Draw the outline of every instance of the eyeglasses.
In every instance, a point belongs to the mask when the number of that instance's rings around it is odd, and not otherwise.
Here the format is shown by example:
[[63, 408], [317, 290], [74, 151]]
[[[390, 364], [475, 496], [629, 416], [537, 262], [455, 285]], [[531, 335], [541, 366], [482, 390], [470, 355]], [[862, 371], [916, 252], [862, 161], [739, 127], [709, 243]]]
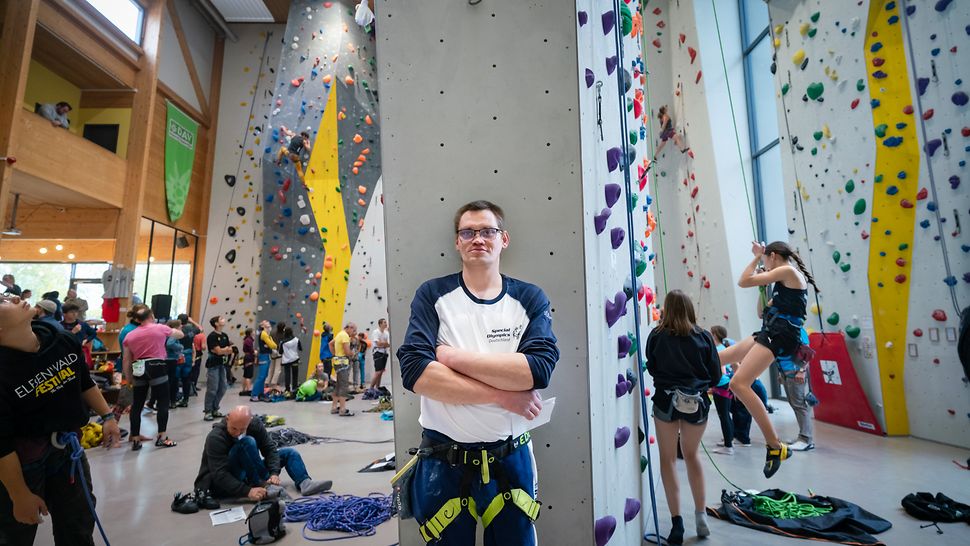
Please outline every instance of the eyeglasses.
[[502, 229], [489, 227], [476, 230], [474, 229], [461, 229], [456, 232], [460, 239], [467, 242], [473, 240], [476, 236], [480, 235], [483, 240], [493, 240], [503, 231]]

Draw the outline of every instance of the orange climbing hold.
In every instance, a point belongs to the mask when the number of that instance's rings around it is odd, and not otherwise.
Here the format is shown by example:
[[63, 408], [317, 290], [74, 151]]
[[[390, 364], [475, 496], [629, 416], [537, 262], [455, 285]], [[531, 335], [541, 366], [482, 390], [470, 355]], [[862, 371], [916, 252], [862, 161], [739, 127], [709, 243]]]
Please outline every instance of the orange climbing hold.
[[361, 161], [355, 161], [353, 165], [355, 167], [359, 167], [363, 165], [363, 162]]
[[329, 270], [333, 268], [334, 266], [334, 261], [333, 256], [326, 256], [324, 262], [324, 268]]
[[353, 138], [353, 142], [357, 144], [361, 143], [363, 141], [363, 137], [359, 134], [355, 134]]
[[368, 125], [372, 125], [373, 123], [373, 121], [370, 115], [366, 115], [364, 119], [365, 123]]
[[366, 156], [367, 155], [370, 153], [370, 148], [365, 148], [361, 153]]
[[211, 305], [212, 304], [217, 304], [219, 300], [218, 297], [212, 296], [209, 301]]
[[338, 112], [337, 117], [338, 121], [340, 121], [345, 120], [347, 116], [346, 115], [344, 112]]
[[359, 170], [357, 166], [353, 167], [352, 172], [354, 175], [358, 175], [359, 174]]
[[357, 161], [364, 162], [367, 160], [366, 156], [362, 154], [360, 154], [357, 159]]
[[314, 302], [318, 300], [319, 299], [319, 295], [318, 292], [314, 291], [309, 295], [309, 299]]
[[366, 194], [367, 193], [367, 189], [365, 186], [361, 185], [359, 185], [358, 188], [358, 192], [362, 195]]
[[344, 79], [345, 84], [349, 86], [350, 86], [354, 85], [355, 81], [353, 77], [349, 75], [347, 75]]
[[332, 80], [332, 75], [328, 74], [327, 74], [323, 76], [322, 81], [323, 83], [327, 85], [331, 84]]
[[357, 204], [362, 207], [365, 206], [366, 206], [366, 202], [361, 198], [359, 200], [358, 198]]
[[322, 275], [320, 272], [316, 272], [318, 273], [315, 273], [314, 278], [317, 280], [321, 279]]

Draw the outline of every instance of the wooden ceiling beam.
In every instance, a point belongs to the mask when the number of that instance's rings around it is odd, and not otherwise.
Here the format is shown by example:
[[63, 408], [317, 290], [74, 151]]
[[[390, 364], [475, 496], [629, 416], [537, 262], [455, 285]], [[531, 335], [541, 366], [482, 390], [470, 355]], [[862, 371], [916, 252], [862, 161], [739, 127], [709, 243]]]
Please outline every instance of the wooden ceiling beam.
[[184, 61], [204, 119], [208, 120], [209, 118], [207, 99], [198, 74], [181, 22], [174, 0], [167, 0], [166, 5]]

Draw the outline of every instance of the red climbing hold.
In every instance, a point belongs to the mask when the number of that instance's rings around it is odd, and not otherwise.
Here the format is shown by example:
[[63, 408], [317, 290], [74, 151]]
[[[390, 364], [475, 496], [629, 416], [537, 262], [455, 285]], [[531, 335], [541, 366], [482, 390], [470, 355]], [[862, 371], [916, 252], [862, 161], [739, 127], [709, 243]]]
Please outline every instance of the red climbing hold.
[[661, 43], [659, 39], [655, 39], [652, 43], [657, 49], [661, 48]]
[[941, 322], [945, 322], [947, 319], [947, 315], [945, 311], [941, 309], [937, 309], [932, 312], [932, 318], [937, 321]]
[[876, 57], [872, 59], [872, 65], [876, 67], [880, 67], [885, 63], [885, 59], [877, 57]]
[[287, 191], [291, 188], [292, 181], [290, 178], [286, 178], [283, 183], [282, 186], [282, 191]]
[[704, 287], [705, 289], [709, 289], [711, 285], [710, 281], [705, 281], [704, 283]]
[[925, 188], [921, 188], [918, 192], [916, 196], [917, 200], [923, 200], [927, 198], [928, 196], [928, 190]]
[[697, 194], [699, 190], [699, 186], [695, 186], [693, 190], [691, 192], [691, 198], [696, 198]]
[[693, 278], [694, 277], [694, 273], [693, 272], [689, 270], [687, 273], [687, 274], [689, 278]]
[[692, 238], [694, 236], [694, 232], [692, 230], [688, 230], [687, 234], [689, 238]]
[[909, 200], [904, 198], [900, 202], [900, 204], [902, 208], [909, 209], [914, 207], [913, 203]]
[[956, 411], [953, 409], [948, 409], [947, 411], [951, 416], [956, 414]]
[[920, 329], [918, 328], [913, 331], [913, 335], [916, 337], [922, 337], [923, 335], [923, 331]]
[[695, 78], [695, 84], [699, 82], [702, 76], [702, 71], [699, 70]]
[[666, 25], [664, 21], [662, 20], [661, 20], [657, 22], [656, 26], [661, 29], [665, 28]]
[[662, 12], [661, 8], [657, 7], [652, 12], [654, 15], [659, 16]]
[[924, 120], [928, 120], [932, 118], [934, 114], [934, 109], [930, 108], [923, 113], [922, 118]]
[[966, 137], [970, 137], [970, 127], [963, 127], [961, 130], [961, 132], [962, 136]]
[[898, 274], [900, 275], [896, 275], [894, 279], [896, 283], [902, 284], [905, 283], [907, 277], [903, 274]]
[[870, 235], [869, 234], [866, 230], [862, 230], [861, 234], [860, 234], [862, 239], [865, 240], [867, 240], [868, 239]]
[[903, 258], [897, 258], [895, 262], [897, 266], [901, 267], [905, 267], [907, 265], [907, 261]]
[[688, 52], [690, 59], [691, 64], [693, 64], [696, 58], [697, 52], [695, 48], [688, 46]]
[[856, 109], [860, 102], [860, 99], [857, 98], [852, 101], [850, 107], [851, 105], [851, 109]]
[[684, 33], [680, 33], [679, 36], [679, 40], [681, 44], [684, 44], [686, 39], [686, 35]]
[[911, 115], [912, 114], [914, 110], [912, 106], [913, 105], [908, 105], [903, 108], [903, 113], [907, 115]]

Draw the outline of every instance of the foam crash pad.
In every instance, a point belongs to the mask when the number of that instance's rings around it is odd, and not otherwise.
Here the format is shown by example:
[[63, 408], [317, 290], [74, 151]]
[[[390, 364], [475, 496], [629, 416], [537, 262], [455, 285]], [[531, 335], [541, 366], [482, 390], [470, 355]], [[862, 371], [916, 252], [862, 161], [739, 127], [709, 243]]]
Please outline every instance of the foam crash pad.
[[872, 410], [868, 399], [860, 384], [848, 351], [844, 335], [840, 332], [834, 333], [822, 333], [816, 332], [809, 335], [809, 345], [816, 353], [810, 364], [811, 368], [810, 376], [812, 391], [821, 402], [814, 409], [815, 418], [821, 421], [879, 435], [885, 435]]

